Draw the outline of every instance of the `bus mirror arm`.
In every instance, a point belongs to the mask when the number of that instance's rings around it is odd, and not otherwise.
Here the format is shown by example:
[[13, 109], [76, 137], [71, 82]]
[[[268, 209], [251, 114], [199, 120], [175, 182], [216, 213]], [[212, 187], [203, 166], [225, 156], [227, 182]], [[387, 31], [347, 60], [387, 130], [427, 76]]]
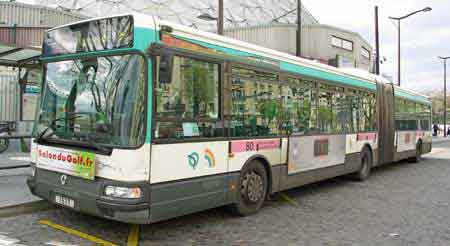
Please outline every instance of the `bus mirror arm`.
[[174, 56], [173, 52], [165, 50], [161, 53], [160, 57], [159, 66], [159, 83], [164, 84], [170, 84], [172, 80], [172, 73]]

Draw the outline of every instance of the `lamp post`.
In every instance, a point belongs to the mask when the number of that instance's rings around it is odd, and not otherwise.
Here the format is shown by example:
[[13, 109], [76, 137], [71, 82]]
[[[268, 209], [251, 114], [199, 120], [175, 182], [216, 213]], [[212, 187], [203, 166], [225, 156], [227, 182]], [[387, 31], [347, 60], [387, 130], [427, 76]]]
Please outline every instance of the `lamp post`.
[[379, 29], [378, 6], [375, 6], [375, 44], [376, 48], [375, 65], [375, 74], [380, 75], [380, 54], [379, 35]]
[[418, 10], [408, 14], [401, 17], [389, 17], [390, 19], [395, 20], [397, 21], [398, 25], [398, 78], [398, 86], [402, 85], [401, 84], [401, 73], [400, 75], [401, 69], [401, 60], [400, 62], [401, 56], [401, 49], [400, 45], [401, 41], [400, 22], [403, 19], [405, 19], [411, 16], [421, 12], [428, 12], [432, 10], [432, 8], [428, 7], [425, 8], [420, 10]]
[[223, 0], [218, 0], [218, 17], [214, 17], [209, 14], [205, 13], [201, 14], [196, 18], [201, 19], [207, 21], [217, 21], [217, 32], [219, 35], [223, 35], [224, 33], [224, 9]]
[[301, 48], [302, 28], [302, 2], [303, 1], [299, 0], [297, 2], [297, 28], [296, 47], [296, 56], [300, 58], [302, 53]]
[[449, 57], [437, 57], [442, 60], [443, 60], [444, 64], [444, 137], [447, 137], [446, 125], [447, 121], [447, 103], [446, 80], [446, 69], [447, 59], [450, 59], [450, 55]]
[[276, 22], [280, 19], [289, 15], [297, 11], [297, 22], [296, 41], [296, 55], [297, 57], [301, 57], [302, 52], [301, 51], [302, 28], [302, 2], [301, 0], [297, 0], [297, 8], [289, 11], [280, 16], [277, 17], [271, 20], [271, 22]]

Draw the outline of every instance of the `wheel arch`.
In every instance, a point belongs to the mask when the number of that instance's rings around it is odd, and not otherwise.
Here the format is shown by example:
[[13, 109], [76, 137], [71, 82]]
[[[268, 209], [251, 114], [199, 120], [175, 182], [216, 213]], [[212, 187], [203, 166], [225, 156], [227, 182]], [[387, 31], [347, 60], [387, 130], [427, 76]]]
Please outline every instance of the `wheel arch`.
[[417, 139], [416, 148], [417, 151], [417, 148], [420, 148], [420, 154], [423, 154], [423, 150], [424, 146], [423, 145], [423, 141], [422, 137], [419, 137], [418, 141]]
[[419, 137], [419, 138], [416, 143], [417, 145], [421, 144], [422, 145], [423, 144], [423, 140], [422, 137]]
[[372, 146], [368, 143], [365, 143], [361, 149], [361, 153], [366, 149], [369, 151], [373, 158], [373, 150]]

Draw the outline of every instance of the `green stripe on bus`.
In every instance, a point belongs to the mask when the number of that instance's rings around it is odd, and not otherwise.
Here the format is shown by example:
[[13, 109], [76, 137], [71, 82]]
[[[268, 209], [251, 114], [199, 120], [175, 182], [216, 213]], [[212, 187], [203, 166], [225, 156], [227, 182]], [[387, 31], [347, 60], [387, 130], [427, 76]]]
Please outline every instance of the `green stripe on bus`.
[[400, 89], [396, 88], [394, 92], [395, 96], [401, 97], [407, 99], [417, 102], [424, 103], [428, 105], [431, 105], [431, 102], [425, 97], [419, 95], [415, 95], [407, 92]]
[[153, 99], [152, 86], [152, 68], [153, 68], [152, 64], [152, 60], [148, 59], [148, 72], [147, 95], [147, 115], [146, 134], [145, 143], [149, 144], [150, 142], [151, 144], [152, 130], [152, 124], [151, 126], [152, 120], [152, 107], [153, 109], [152, 103]]
[[285, 62], [281, 62], [280, 67], [283, 70], [288, 71], [307, 76], [320, 79], [339, 83], [351, 86], [360, 87], [372, 90], [376, 90], [376, 84], [364, 81], [343, 76], [312, 68], [300, 66], [293, 64]]
[[[135, 27], [134, 34], [134, 48], [144, 51], [150, 46], [150, 44], [157, 41], [158, 33], [154, 29], [139, 27]], [[149, 58], [148, 63], [148, 81], [147, 88], [148, 86], [147, 93], [147, 111], [146, 134], [145, 143], [151, 143], [152, 131], [152, 124], [151, 126], [152, 120], [152, 96], [152, 62]]]
[[144, 51], [149, 47], [151, 43], [156, 42], [157, 33], [158, 32], [153, 29], [141, 27], [135, 27], [134, 32], [134, 42], [133, 47], [140, 50]]

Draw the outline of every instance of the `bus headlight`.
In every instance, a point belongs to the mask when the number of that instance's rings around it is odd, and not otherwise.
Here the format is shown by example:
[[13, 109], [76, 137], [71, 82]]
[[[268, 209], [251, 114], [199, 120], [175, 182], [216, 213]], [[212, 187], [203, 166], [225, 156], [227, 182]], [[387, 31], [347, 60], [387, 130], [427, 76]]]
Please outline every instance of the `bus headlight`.
[[106, 186], [104, 192], [106, 196], [114, 197], [117, 198], [136, 199], [141, 198], [142, 194], [141, 189], [138, 187], [122, 187], [110, 186]]

